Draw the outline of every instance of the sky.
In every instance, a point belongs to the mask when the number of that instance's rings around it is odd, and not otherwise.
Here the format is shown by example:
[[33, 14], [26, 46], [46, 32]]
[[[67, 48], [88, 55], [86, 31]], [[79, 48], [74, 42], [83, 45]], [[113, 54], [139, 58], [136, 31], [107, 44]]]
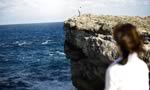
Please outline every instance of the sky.
[[150, 16], [150, 0], [0, 0], [0, 24], [11, 24], [30, 23], [50, 22], [61, 22], [70, 18], [74, 16], [78, 15], [78, 8], [81, 12], [81, 14], [89, 13], [99, 15], [119, 15], [138, 16]]

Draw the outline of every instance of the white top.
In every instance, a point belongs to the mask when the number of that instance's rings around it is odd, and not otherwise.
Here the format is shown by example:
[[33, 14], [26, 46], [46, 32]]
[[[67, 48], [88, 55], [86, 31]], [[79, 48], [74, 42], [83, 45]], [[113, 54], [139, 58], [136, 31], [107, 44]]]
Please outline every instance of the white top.
[[129, 54], [128, 58], [128, 62], [124, 65], [122, 65], [118, 64], [118, 61], [122, 60], [122, 57], [120, 57], [113, 62], [108, 68], [106, 71], [105, 82], [105, 89], [103, 90], [149, 90], [149, 70], [147, 64], [139, 58], [137, 53], [135, 52], [131, 54]]

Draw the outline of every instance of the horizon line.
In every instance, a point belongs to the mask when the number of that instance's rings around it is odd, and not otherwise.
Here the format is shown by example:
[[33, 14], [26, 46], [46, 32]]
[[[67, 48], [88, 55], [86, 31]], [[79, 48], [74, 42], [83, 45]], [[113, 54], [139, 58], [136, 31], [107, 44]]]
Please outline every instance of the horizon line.
[[0, 26], [2, 26], [5, 25], [3, 26], [8, 25], [17, 25], [30, 24], [40, 24], [53, 23], [61, 23], [65, 21], [51, 21], [49, 22], [31, 22], [19, 23], [9, 23], [5, 24], [4, 22], [4, 24], [0, 24]]
[[[0, 23], [0, 26], [5, 25], [15, 25], [28, 24], [34, 24], [47, 23], [57, 23], [66, 21], [67, 19], [63, 20], [58, 21], [60, 20], [56, 21], [58, 20], [51, 21], [47, 21], [35, 22], [21, 22], [19, 23], [20, 22], [16, 23]], [[101, 15], [97, 14], [93, 14], [91, 15], [102, 16], [126, 16], [135, 17], [133, 16], [137, 17], [141, 17], [144, 18], [145, 17], [149, 17], [150, 15], [140, 15], [142, 16], [138, 15], [119, 15], [105, 14], [99, 14]], [[82, 13], [84, 14], [80, 14], [83, 15], [88, 15], [92, 13]], [[76, 16], [77, 15], [70, 17], [68, 18], [72, 18]]]

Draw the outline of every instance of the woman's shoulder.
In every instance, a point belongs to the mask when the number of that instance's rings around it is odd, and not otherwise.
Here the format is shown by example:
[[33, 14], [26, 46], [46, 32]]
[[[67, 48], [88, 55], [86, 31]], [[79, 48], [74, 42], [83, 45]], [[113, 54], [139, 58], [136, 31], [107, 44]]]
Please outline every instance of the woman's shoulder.
[[[114, 73], [118, 72], [118, 68], [120, 72], [120, 68], [121, 68], [126, 69], [124, 68], [128, 68], [131, 66], [127, 67], [129, 66], [123, 66], [117, 63], [121, 60], [122, 60], [122, 57], [121, 56], [119, 57], [118, 58], [113, 61], [115, 62], [113, 62], [108, 66], [107, 71], [107, 72], [111, 73], [109, 72]], [[138, 70], [146, 73], [149, 72], [149, 69], [147, 64], [145, 64], [147, 63], [142, 60], [143, 59], [137, 58], [139, 60], [135, 60], [137, 61], [132, 63], [133, 64], [129, 64], [133, 66], [132, 67], [136, 68]], [[122, 67], [120, 67], [120, 66], [121, 66]]]
[[108, 72], [113, 72], [118, 71], [115, 69], [119, 69], [118, 66], [119, 66], [118, 62], [123, 59], [122, 58], [121, 56], [116, 59], [108, 66], [107, 71]]
[[143, 69], [141, 70], [147, 70], [145, 71], [149, 72], [149, 69], [147, 64], [145, 64], [147, 63], [143, 61], [143, 60], [139, 58], [139, 65], [138, 63], [139, 68]]
[[118, 62], [122, 60], [122, 57], [120, 56], [112, 62], [109, 66], [109, 68], [111, 68], [115, 66], [118, 66]]

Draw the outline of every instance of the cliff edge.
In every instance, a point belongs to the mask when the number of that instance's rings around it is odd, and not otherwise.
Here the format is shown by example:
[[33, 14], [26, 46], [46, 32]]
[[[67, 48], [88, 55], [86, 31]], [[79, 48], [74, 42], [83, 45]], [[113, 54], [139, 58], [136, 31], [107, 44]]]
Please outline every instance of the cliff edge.
[[136, 25], [140, 34], [144, 36], [144, 44], [147, 51], [144, 55], [141, 55], [141, 58], [146, 61], [148, 66], [150, 67], [150, 16], [145, 17], [133, 16], [109, 16], [111, 15], [103, 16], [98, 16], [89, 14], [85, 14], [85, 15], [78, 16], [71, 18], [64, 22], [65, 39], [65, 43], [64, 47], [66, 55], [66, 57], [70, 59], [71, 65], [72, 81], [74, 86], [79, 90], [103, 90], [104, 86], [105, 74], [105, 72], [109, 64], [114, 60], [118, 58], [119, 54], [118, 55], [118, 50], [112, 37], [112, 31], [114, 26], [118, 23], [125, 23], [127, 22]]

